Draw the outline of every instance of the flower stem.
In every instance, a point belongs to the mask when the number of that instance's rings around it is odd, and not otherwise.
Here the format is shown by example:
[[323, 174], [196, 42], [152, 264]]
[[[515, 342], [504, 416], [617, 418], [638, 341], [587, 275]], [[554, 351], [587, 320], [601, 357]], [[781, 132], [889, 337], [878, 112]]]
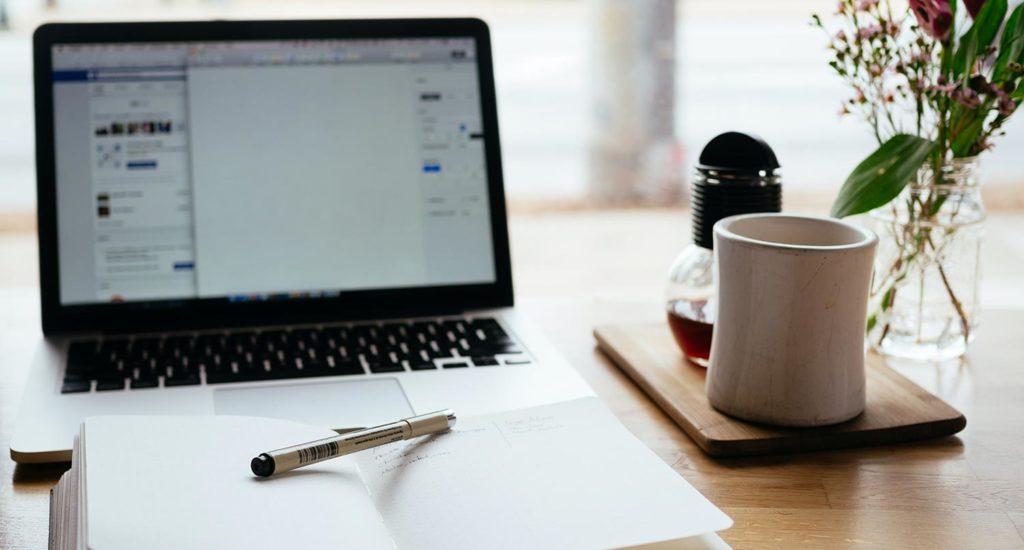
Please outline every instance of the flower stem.
[[965, 345], [969, 342], [970, 330], [970, 323], [964, 310], [962, 304], [956, 295], [949, 281], [942, 263], [937, 263], [938, 269], [940, 277], [953, 305], [957, 312], [960, 322]]

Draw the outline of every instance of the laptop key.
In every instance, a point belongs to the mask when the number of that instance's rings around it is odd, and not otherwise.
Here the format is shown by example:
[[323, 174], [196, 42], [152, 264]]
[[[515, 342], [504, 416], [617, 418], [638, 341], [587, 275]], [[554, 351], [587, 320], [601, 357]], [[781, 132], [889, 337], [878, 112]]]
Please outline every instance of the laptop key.
[[94, 363], [84, 364], [78, 364], [68, 363], [64, 371], [68, 374], [74, 373], [86, 375], [90, 375], [96, 371], [96, 366]]
[[97, 381], [96, 388], [97, 391], [102, 391], [123, 390], [125, 387], [125, 378], [111, 378], [109, 379], [102, 379]]
[[367, 360], [367, 366], [371, 373], [385, 373], [402, 372], [406, 369], [399, 363], [393, 363], [385, 361], [382, 362], [378, 361], [373, 361]]
[[64, 375], [63, 382], [72, 382], [83, 381], [88, 382], [96, 378], [95, 374], [90, 371], [66, 371]]
[[131, 354], [144, 358], [157, 357], [159, 356], [163, 346], [163, 339], [160, 337], [143, 337], [134, 339], [131, 345]]
[[206, 373], [206, 384], [214, 384], [249, 381], [260, 379], [255, 370], [248, 369], [237, 373], [224, 370], [212, 371], [208, 370]]
[[399, 372], [403, 372], [406, 370], [401, 365], [379, 364], [371, 364], [369, 367], [371, 372], [376, 374], [391, 373]]
[[[92, 372], [92, 377], [99, 382], [107, 381], [113, 383], [117, 381], [122, 381], [131, 375], [130, 369], [126, 369], [123, 361], [119, 360], [116, 364], [110, 365], [105, 365]], [[110, 389], [121, 389], [119, 388], [107, 388]]]
[[164, 386], [167, 387], [175, 386], [196, 385], [200, 384], [200, 379], [198, 373], [192, 373], [177, 375], [172, 378], [164, 377]]
[[128, 355], [131, 342], [127, 339], [115, 339], [111, 340], [105, 340], [100, 343], [99, 349], [97, 355], [99, 357], [104, 357], [108, 359], [114, 359]]
[[74, 393], [89, 392], [91, 389], [91, 380], [78, 380], [76, 381], [65, 381], [62, 385], [61, 392], [62, 394], [69, 393]]
[[299, 373], [300, 377], [318, 377], [333, 376], [343, 374], [327, 366], [327, 364], [317, 361], [305, 361], [303, 367]]
[[193, 348], [199, 353], [209, 356], [225, 349], [226, 345], [226, 337], [222, 334], [202, 334], [197, 337]]
[[476, 356], [472, 358], [473, 364], [478, 367], [483, 366], [494, 366], [500, 363], [492, 356]]
[[365, 371], [360, 363], [357, 361], [349, 359], [343, 360], [338, 360], [331, 356], [326, 362], [331, 373], [338, 375], [360, 375], [365, 374]]
[[301, 377], [303, 373], [292, 368], [282, 367], [278, 366], [268, 370], [264, 369], [263, 370], [257, 369], [258, 377], [259, 380], [271, 380], [288, 379]]
[[153, 377], [149, 378], [145, 378], [133, 379], [130, 382], [130, 389], [136, 389], [155, 388], [159, 386], [158, 379], [159, 378]]

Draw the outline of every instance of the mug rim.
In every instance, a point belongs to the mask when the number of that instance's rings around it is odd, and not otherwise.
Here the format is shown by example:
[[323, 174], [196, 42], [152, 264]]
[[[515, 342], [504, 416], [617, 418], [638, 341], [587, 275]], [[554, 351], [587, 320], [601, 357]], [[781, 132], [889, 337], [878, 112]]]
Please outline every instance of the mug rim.
[[[855, 250], [873, 247], [878, 243], [878, 237], [874, 232], [866, 228], [836, 218], [810, 215], [800, 215], [784, 213], [753, 213], [736, 215], [724, 218], [715, 223], [713, 230], [714, 235], [731, 241], [743, 243], [761, 248], [782, 249], [800, 251], [834, 251]], [[836, 245], [799, 245], [756, 239], [737, 234], [729, 228], [733, 223], [747, 219], [759, 219], [761, 218], [778, 218], [797, 219], [838, 226], [853, 230], [860, 235], [860, 239], [852, 243]]]

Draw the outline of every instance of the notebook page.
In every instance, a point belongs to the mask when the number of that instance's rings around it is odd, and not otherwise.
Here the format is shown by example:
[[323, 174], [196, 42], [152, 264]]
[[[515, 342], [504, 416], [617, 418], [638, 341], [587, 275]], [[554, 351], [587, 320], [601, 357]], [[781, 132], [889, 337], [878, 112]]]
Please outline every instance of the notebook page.
[[283, 548], [395, 548], [350, 458], [336, 459], [263, 480], [252, 475], [249, 460], [261, 452], [333, 435], [330, 430], [277, 419], [218, 416], [214, 417], [94, 417], [85, 421], [85, 451], [89, 548], [100, 550], [134, 549], [233, 548], [279, 550]]
[[72, 501], [72, 497], [78, 493], [76, 485], [77, 462], [76, 458], [79, 446], [79, 437], [75, 436], [73, 447], [72, 467], [61, 476], [56, 485], [51, 489], [50, 502], [48, 548], [52, 550], [65, 550], [74, 548], [74, 530], [77, 508]]
[[601, 548], [631, 546], [690, 537], [730, 527], [732, 521], [627, 431], [597, 398], [584, 399], [493, 415], [459, 419], [454, 431], [383, 447], [355, 455], [367, 487], [399, 548]]

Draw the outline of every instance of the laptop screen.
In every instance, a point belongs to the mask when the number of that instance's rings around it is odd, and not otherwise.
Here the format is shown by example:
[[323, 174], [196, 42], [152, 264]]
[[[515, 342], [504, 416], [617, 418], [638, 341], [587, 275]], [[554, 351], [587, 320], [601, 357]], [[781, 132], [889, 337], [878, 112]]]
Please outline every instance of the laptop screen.
[[473, 38], [82, 44], [52, 46], [60, 302], [65, 305], [213, 298], [247, 301], [334, 296], [346, 291], [492, 283], [496, 280], [475, 43]]

